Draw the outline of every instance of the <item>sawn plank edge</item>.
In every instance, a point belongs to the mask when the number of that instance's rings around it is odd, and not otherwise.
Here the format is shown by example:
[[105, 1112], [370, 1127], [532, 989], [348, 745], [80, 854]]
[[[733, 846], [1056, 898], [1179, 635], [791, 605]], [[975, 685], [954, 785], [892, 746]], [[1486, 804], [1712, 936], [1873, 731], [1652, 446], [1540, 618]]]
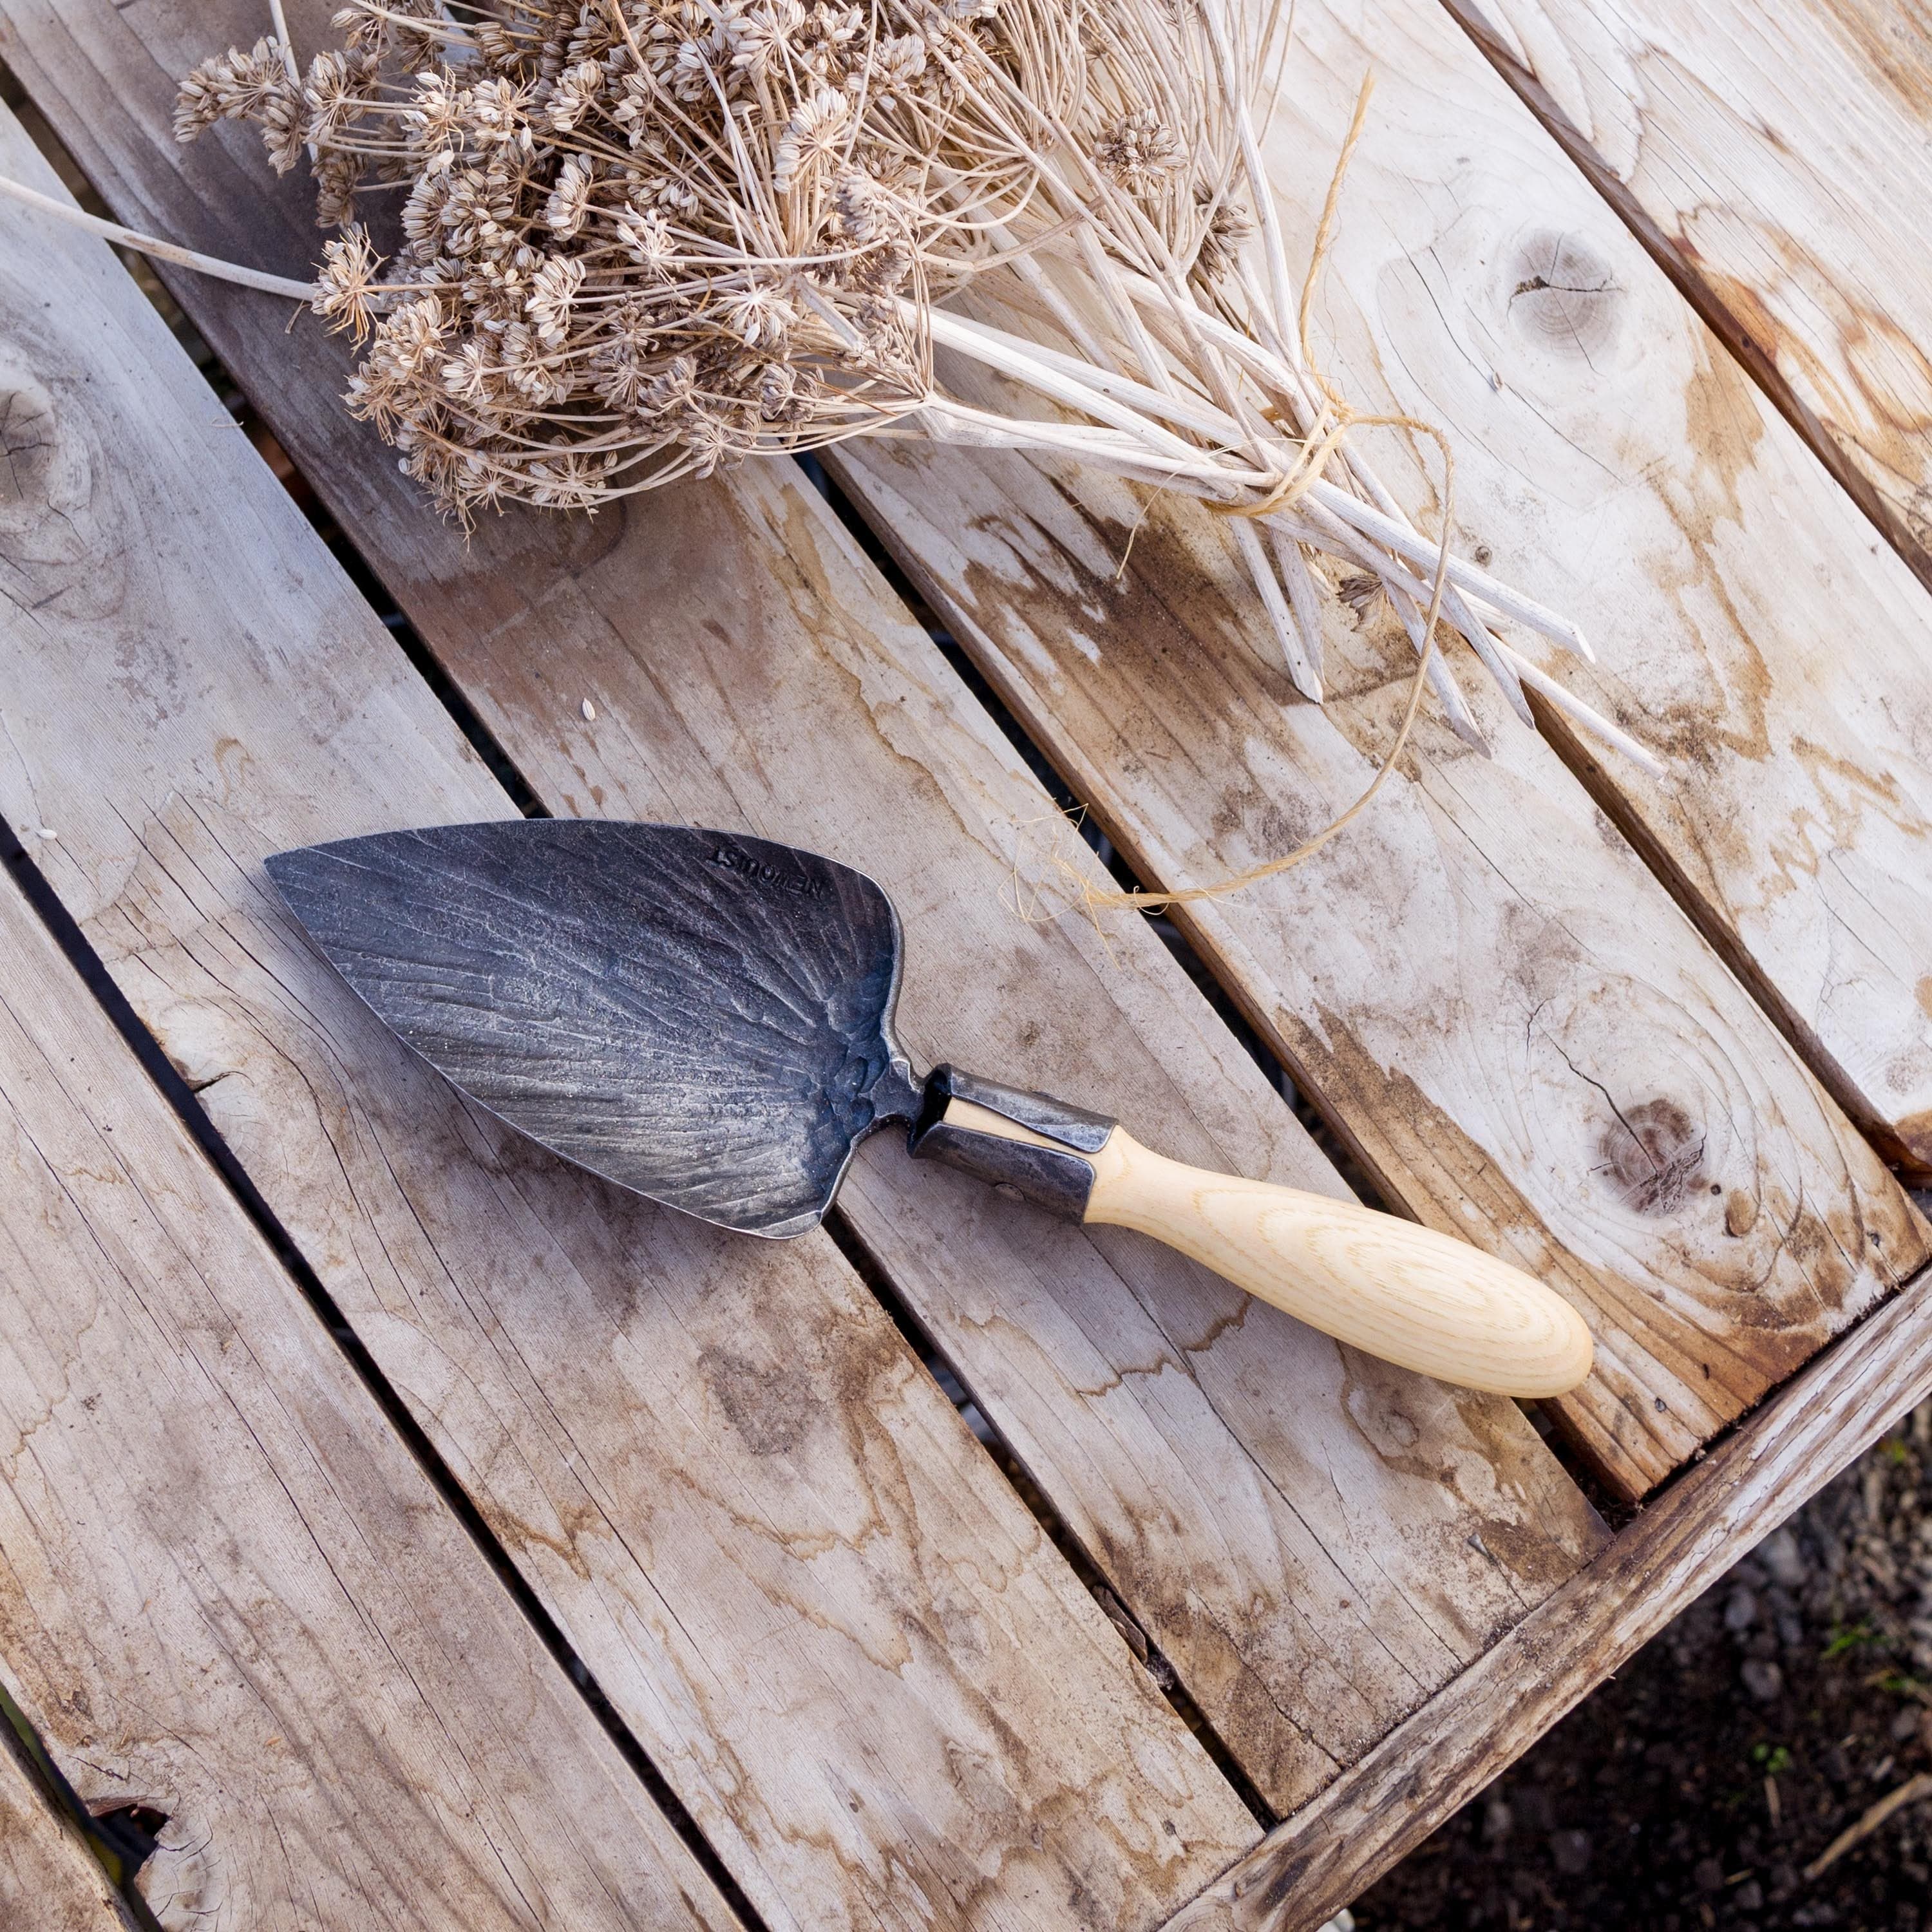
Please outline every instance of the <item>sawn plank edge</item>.
[[[3, 1711], [0, 1711], [0, 1922], [31, 1924], [40, 1932], [137, 1932], [134, 1919], [116, 1894], [104, 1873], [68, 1821], [59, 1815], [29, 1773]], [[15, 1921], [14, 1911], [26, 1912], [30, 1900], [33, 1917]]]
[[1356, 1898], [1484, 1788], [1696, 1598], [1932, 1391], [1932, 1272], [1928, 1267], [1855, 1328], [1836, 1340], [1664, 1490], [1604, 1550], [1468, 1669], [1166, 1922], [1160, 1932], [1311, 1932]]

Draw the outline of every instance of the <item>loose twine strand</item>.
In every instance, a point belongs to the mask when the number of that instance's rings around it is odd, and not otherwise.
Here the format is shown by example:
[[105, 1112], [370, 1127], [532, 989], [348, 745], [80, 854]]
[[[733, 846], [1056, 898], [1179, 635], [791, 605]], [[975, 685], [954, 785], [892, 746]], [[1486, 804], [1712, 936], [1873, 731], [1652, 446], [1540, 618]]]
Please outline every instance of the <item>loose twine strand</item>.
[[[1296, 502], [1310, 490], [1352, 429], [1386, 427], [1407, 429], [1432, 440], [1442, 458], [1442, 531], [1418, 660], [1396, 737], [1369, 784], [1351, 805], [1311, 837], [1289, 851], [1209, 884], [1161, 890], [1102, 889], [1088, 870], [1056, 853], [1051, 862], [1069, 883], [1082, 909], [1097, 924], [1100, 912], [1120, 909], [1152, 911], [1219, 898], [1283, 872], [1316, 855], [1370, 806], [1398, 764], [1415, 724], [1437, 644], [1440, 611], [1445, 590], [1454, 502], [1454, 459], [1448, 438], [1437, 426], [1406, 414], [1360, 415], [1352, 410], [1317, 368], [1311, 352], [1310, 323], [1319, 280], [1336, 234], [1342, 190], [1351, 160], [1364, 133], [1375, 82], [1372, 70], [1365, 78], [1328, 190], [1300, 296], [1297, 325], [1304, 365], [1320, 388], [1331, 420], [1319, 434], [1306, 438], [1294, 464], [1262, 498], [1244, 505], [1208, 504], [1214, 514], [1258, 519]], [[1034, 923], [1052, 916], [1039, 910], [1041, 895], [1037, 887], [1023, 895], [1016, 863], [1015, 904], [1022, 916]]]

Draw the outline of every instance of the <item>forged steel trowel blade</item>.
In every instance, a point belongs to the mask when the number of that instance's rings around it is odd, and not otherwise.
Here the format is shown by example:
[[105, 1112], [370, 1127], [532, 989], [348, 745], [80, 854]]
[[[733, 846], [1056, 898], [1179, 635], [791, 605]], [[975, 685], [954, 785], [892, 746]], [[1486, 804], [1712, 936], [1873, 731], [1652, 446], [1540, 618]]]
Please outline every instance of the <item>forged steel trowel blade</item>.
[[857, 1139], [888, 1120], [913, 1118], [920, 1096], [890, 1032], [900, 972], [901, 928], [886, 895], [867, 876], [813, 854], [762, 840], [678, 826], [578, 820], [521, 820], [386, 833], [285, 852], [266, 862], [279, 892], [337, 970], [384, 1021], [458, 1086], [516, 1127], [587, 1169], [682, 1210], [738, 1231], [785, 1238], [815, 1226], [830, 1204]]

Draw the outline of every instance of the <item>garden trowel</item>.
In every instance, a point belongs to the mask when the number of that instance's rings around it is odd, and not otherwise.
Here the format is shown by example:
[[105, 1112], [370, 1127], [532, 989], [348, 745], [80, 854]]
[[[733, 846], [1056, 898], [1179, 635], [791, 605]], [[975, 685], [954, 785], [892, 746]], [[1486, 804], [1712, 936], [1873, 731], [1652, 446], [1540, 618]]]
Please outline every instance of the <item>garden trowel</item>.
[[1454, 1383], [1527, 1396], [1564, 1393], [1589, 1372], [1592, 1342], [1581, 1318], [1552, 1291], [1484, 1252], [1418, 1225], [1324, 1196], [1192, 1168], [1148, 1151], [1106, 1116], [941, 1065], [922, 1078], [893, 1037], [902, 934], [892, 904], [872, 878], [815, 854], [754, 838], [670, 825], [522, 819], [383, 833], [282, 853], [267, 862], [280, 893], [339, 973], [385, 1022], [465, 1094], [570, 1161], [667, 1205], [745, 1234], [789, 1238], [814, 1228], [830, 1207], [858, 1141], [889, 1124], [904, 1125], [914, 1158], [941, 1160], [1072, 1220], [1122, 1226], [1159, 1238], [1252, 1294], [1350, 1344]]

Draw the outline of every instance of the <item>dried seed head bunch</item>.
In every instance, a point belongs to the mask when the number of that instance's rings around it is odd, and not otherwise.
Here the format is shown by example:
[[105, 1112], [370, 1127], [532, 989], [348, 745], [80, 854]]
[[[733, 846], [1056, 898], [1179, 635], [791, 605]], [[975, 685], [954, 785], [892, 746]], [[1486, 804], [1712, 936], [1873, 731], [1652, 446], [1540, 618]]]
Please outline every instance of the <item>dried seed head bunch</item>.
[[[1348, 410], [1313, 368], [1306, 333], [1314, 266], [1297, 297], [1263, 164], [1250, 79], [1272, 100], [1287, 43], [1274, 0], [355, 0], [333, 22], [344, 42], [299, 69], [285, 30], [203, 63], [182, 86], [176, 127], [188, 141], [223, 118], [256, 122], [278, 171], [310, 160], [329, 239], [317, 284], [284, 285], [365, 346], [347, 400], [402, 452], [402, 467], [456, 515], [512, 501], [581, 509], [758, 454], [800, 451], [864, 433], [1056, 452], [1202, 498], [1221, 511], [1300, 690], [1321, 700], [1321, 577], [1370, 574], [1404, 623], [1451, 724], [1481, 742], [1436, 637], [1436, 616], [1463, 636], [1528, 723], [1524, 684], [1646, 764], [1648, 755], [1495, 634], [1507, 618], [1588, 655], [1576, 627], [1418, 532], [1366, 464]], [[1000, 410], [974, 406], [944, 380], [972, 363], [1008, 379]], [[400, 237], [386, 264], [357, 213], [386, 195]], [[1332, 188], [1314, 266], [1334, 226]]]

